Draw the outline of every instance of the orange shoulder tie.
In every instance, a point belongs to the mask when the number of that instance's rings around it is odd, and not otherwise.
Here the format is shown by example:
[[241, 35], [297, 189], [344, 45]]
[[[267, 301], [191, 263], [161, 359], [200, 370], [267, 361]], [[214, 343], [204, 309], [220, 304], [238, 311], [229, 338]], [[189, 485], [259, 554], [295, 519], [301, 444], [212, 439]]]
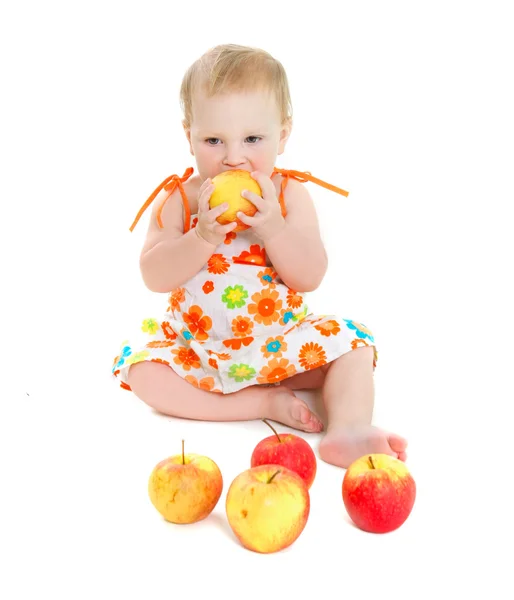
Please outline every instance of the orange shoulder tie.
[[292, 170], [274, 168], [273, 174], [277, 173], [283, 176], [281, 183], [281, 188], [279, 200], [281, 207], [283, 216], [285, 217], [286, 213], [284, 197], [284, 191], [290, 178], [292, 178], [303, 183], [310, 181], [325, 188], [345, 196], [348, 197], [349, 192], [321, 180], [311, 175], [311, 172], [303, 172]]
[[178, 186], [181, 195], [185, 211], [185, 232], [189, 231], [190, 223], [190, 210], [188, 200], [182, 184], [188, 180], [194, 171], [193, 167], [189, 167], [185, 171], [182, 177], [175, 175], [170, 176], [163, 181], [154, 191], [149, 197], [139, 211], [133, 223], [130, 228], [132, 232], [137, 223], [145, 211], [150, 205], [158, 194], [163, 189], [168, 192], [169, 192], [162, 202], [157, 213], [157, 220], [160, 228], [163, 228], [161, 216], [162, 211], [165, 204], [174, 191]]

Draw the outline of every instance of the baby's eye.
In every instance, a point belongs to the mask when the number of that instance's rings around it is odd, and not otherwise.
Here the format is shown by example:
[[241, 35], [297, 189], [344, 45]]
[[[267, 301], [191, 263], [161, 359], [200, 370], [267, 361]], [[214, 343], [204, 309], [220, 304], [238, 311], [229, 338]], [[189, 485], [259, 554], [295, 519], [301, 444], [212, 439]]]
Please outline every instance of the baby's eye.
[[[257, 136], [250, 136], [245, 139], [249, 140], [249, 143], [253, 144], [257, 142], [258, 140], [263, 139]], [[255, 141], [250, 141], [250, 140], [254, 140]]]
[[[220, 141], [219, 140], [218, 138], [209, 138], [205, 141], [210, 145], [217, 145], [216, 142]], [[212, 142], [213, 142], [215, 143], [211, 143]]]

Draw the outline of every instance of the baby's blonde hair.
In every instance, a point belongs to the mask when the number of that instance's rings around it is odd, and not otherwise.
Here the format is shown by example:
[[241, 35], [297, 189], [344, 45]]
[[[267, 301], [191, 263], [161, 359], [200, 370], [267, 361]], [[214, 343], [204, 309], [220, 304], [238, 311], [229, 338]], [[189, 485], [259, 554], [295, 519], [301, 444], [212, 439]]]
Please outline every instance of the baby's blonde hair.
[[226, 44], [212, 47], [188, 68], [183, 78], [180, 91], [180, 103], [184, 117], [183, 123], [185, 127], [190, 127], [192, 120], [192, 98], [195, 91], [200, 87], [209, 97], [228, 91], [252, 91], [261, 88], [267, 89], [275, 93], [281, 117], [282, 124], [292, 118], [292, 104], [287, 76], [284, 68], [281, 63], [267, 52], [257, 48], [233, 44]]

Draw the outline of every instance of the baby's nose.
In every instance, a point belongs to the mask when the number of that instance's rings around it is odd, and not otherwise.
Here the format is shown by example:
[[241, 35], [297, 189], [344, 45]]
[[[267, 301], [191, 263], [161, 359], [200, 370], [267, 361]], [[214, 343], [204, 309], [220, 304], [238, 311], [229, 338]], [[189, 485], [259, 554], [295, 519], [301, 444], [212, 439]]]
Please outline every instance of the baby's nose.
[[242, 153], [237, 149], [231, 149], [227, 151], [227, 152], [223, 162], [226, 166], [236, 167], [244, 163], [246, 160]]
[[246, 162], [244, 159], [227, 159], [222, 163], [226, 166], [233, 168], [238, 167], [242, 165]]

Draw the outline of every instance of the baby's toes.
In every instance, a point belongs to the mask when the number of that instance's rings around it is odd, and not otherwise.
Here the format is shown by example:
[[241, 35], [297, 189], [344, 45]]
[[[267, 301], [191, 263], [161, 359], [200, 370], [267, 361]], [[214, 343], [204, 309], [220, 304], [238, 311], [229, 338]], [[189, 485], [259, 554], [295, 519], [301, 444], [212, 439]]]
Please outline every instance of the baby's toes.
[[305, 425], [311, 420], [311, 416], [312, 414], [308, 407], [303, 404], [303, 402], [296, 402], [292, 409], [291, 413], [292, 413], [293, 418]]
[[403, 452], [398, 453], [398, 459], [401, 461], [405, 462], [407, 457], [407, 453], [405, 451]]
[[322, 424], [315, 414], [302, 402], [300, 401], [295, 403], [292, 410], [292, 416], [298, 421], [302, 423], [303, 427], [306, 431], [313, 432], [318, 432], [322, 430]]
[[399, 455], [405, 452], [408, 444], [407, 440], [396, 434], [388, 434], [387, 440], [392, 450]]
[[313, 414], [311, 412], [311, 416], [309, 424], [309, 431], [314, 433], [318, 433], [322, 431], [323, 431], [324, 427], [323, 423]]

